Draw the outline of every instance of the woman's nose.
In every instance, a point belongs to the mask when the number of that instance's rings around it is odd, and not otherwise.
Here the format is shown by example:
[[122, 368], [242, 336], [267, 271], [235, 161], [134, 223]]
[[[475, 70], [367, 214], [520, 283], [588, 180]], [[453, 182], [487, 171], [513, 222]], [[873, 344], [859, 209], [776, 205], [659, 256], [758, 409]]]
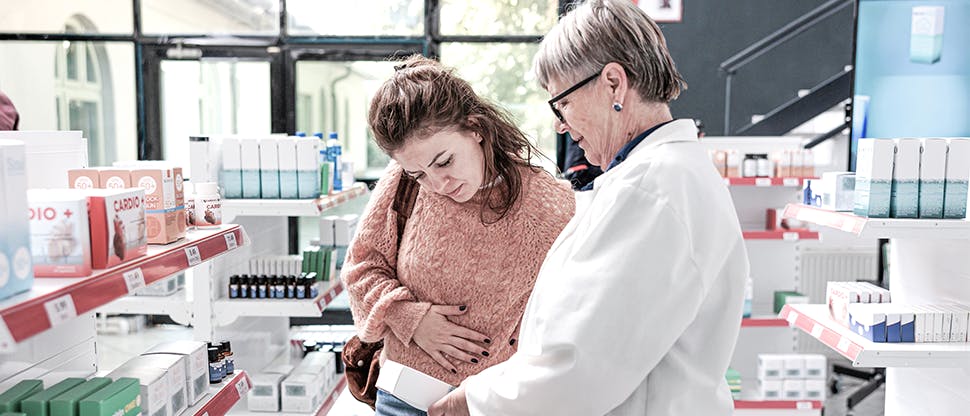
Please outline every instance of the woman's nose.
[[567, 123], [563, 121], [556, 120], [554, 123], [555, 123], [555, 127], [556, 131], [560, 134], [564, 134], [567, 132], [569, 128]]

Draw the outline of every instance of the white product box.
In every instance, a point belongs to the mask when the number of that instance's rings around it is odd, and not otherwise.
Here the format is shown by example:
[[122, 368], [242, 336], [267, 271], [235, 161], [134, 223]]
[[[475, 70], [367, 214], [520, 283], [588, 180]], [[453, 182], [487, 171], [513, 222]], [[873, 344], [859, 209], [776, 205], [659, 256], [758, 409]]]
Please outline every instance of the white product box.
[[921, 141], [920, 179], [919, 192], [919, 218], [943, 218], [943, 213], [947, 151], [947, 143], [945, 139], [927, 138]]
[[280, 179], [279, 150], [276, 138], [263, 138], [258, 141], [260, 152], [260, 158], [261, 198], [266, 199], [280, 199]]
[[126, 364], [106, 376], [114, 380], [124, 377], [138, 378], [141, 389], [140, 395], [142, 411], [142, 415], [159, 416], [176, 416], [172, 413], [170, 404], [171, 398], [169, 391], [169, 384], [167, 372], [163, 369], [148, 367], [131, 367]]
[[874, 292], [868, 284], [861, 282], [849, 282], [850, 294], [855, 293], [859, 300], [859, 303], [872, 303], [872, 295]]
[[0, 299], [28, 290], [32, 287], [34, 278], [30, 247], [31, 243], [28, 206], [27, 201], [27, 171], [26, 148], [23, 141], [0, 139], [0, 192], [3, 196], [0, 200], [0, 232]]
[[782, 400], [801, 400], [804, 398], [805, 386], [805, 380], [799, 379], [787, 379], [783, 381], [782, 394]]
[[334, 245], [338, 247], [346, 247], [350, 245], [355, 235], [359, 219], [359, 215], [355, 214], [349, 214], [338, 217], [334, 222]]
[[81, 131], [20, 131], [0, 131], [0, 139], [20, 140], [25, 147], [27, 188], [36, 189], [66, 188], [67, 170], [88, 167], [88, 150], [87, 141], [83, 139]]
[[940, 61], [943, 47], [944, 11], [944, 6], [917, 6], [912, 8], [911, 22], [910, 53], [909, 58], [911, 62], [925, 64], [933, 64]]
[[883, 305], [879, 304], [848, 304], [848, 310], [850, 321], [850, 329], [854, 332], [870, 341], [877, 342], [886, 342], [886, 316]]
[[260, 158], [259, 140], [255, 139], [240, 139], [240, 149], [241, 163], [240, 167], [242, 180], [242, 198], [257, 199], [261, 197]]
[[783, 375], [784, 379], [793, 378], [803, 378], [804, 376], [806, 364], [803, 355], [793, 354], [783, 355], [784, 366]]
[[860, 303], [861, 299], [859, 291], [854, 289], [851, 282], [827, 282], [827, 288], [826, 301], [831, 315], [833, 319], [845, 326], [850, 327], [849, 323], [847, 307], [850, 303]]
[[827, 387], [826, 380], [820, 379], [813, 379], [805, 381], [803, 400], [810, 400], [825, 401], [827, 394]]
[[188, 177], [193, 183], [214, 182], [219, 182], [220, 166], [222, 160], [215, 138], [211, 138], [207, 136], [189, 136], [189, 156], [190, 160], [188, 168]]
[[925, 343], [935, 342], [935, 334], [936, 314], [928, 308], [922, 305], [914, 305], [913, 308], [915, 316], [915, 334], [916, 342]]
[[279, 154], [279, 169], [280, 197], [284, 199], [295, 199], [299, 198], [299, 190], [297, 141], [293, 138], [287, 137], [278, 139], [277, 143]]
[[784, 378], [785, 361], [783, 355], [773, 354], [758, 354], [758, 378], [761, 380], [776, 380]]
[[230, 199], [238, 199], [243, 197], [242, 181], [241, 148], [239, 138], [227, 137], [222, 139], [221, 152], [221, 160], [222, 164], [219, 176], [219, 181], [224, 193], [225, 198]]
[[783, 380], [779, 379], [759, 379], [759, 383], [760, 397], [764, 400], [782, 400]]
[[886, 218], [890, 216], [890, 203], [891, 195], [895, 146], [894, 141], [887, 139], [860, 139], [858, 142], [856, 184], [854, 199], [854, 214], [865, 217]]
[[919, 184], [920, 154], [921, 144], [919, 139], [895, 139], [896, 145], [891, 193], [891, 205], [890, 216], [896, 218], [919, 218]]
[[258, 373], [252, 375], [251, 379], [253, 386], [247, 397], [247, 406], [249, 411], [279, 412], [281, 405], [281, 383], [287, 374], [273, 373]]
[[90, 275], [92, 270], [91, 259], [91, 246], [87, 199], [83, 191], [67, 189], [51, 190], [32, 189], [27, 191], [27, 197], [29, 209], [31, 249], [33, 256], [34, 275], [38, 277], [77, 277]]
[[808, 379], [825, 379], [827, 375], [827, 361], [825, 356], [820, 354], [803, 354], [802, 356], [805, 362], [805, 366], [804, 377]]
[[320, 245], [324, 247], [331, 247], [335, 246], [335, 223], [339, 217], [336, 216], [325, 216], [320, 219]]
[[951, 332], [949, 342], [968, 342], [968, 324], [970, 324], [970, 312], [967, 307], [960, 305], [946, 305], [946, 308], [952, 312], [952, 321]]
[[168, 385], [169, 403], [169, 408], [172, 415], [179, 415], [188, 407], [187, 391], [190, 387], [188, 384], [188, 374], [186, 370], [188, 365], [188, 361], [187, 356], [182, 355], [164, 354], [153, 354], [149, 355], [144, 355], [134, 358], [124, 365], [134, 368], [157, 368], [165, 371]]
[[91, 246], [92, 268], [97, 269], [108, 268], [147, 254], [147, 237], [145, 205], [145, 190], [140, 188], [131, 188], [122, 190], [96, 189], [83, 191], [88, 195], [88, 203], [91, 237]]
[[855, 179], [855, 173], [851, 172], [827, 172], [822, 174], [821, 180], [812, 182], [813, 188], [816, 194], [821, 196], [821, 208], [836, 211], [852, 211], [854, 201]]
[[966, 213], [968, 186], [970, 179], [970, 139], [962, 138], [954, 138], [948, 140], [946, 179], [944, 194], [944, 208], [943, 217], [949, 219], [966, 219]]
[[207, 392], [208, 386], [208, 367], [207, 346], [205, 342], [189, 341], [171, 341], [156, 345], [147, 351], [142, 355], [168, 354], [181, 356], [185, 357], [185, 369], [188, 404], [192, 405], [198, 402], [204, 397]]
[[298, 184], [299, 198], [303, 199], [319, 197], [321, 188], [320, 181], [320, 163], [319, 161], [320, 141], [314, 138], [297, 138], [297, 156]]
[[301, 373], [288, 376], [282, 383], [281, 410], [284, 412], [309, 412], [314, 410], [319, 403], [322, 392], [320, 388], [320, 374]]
[[948, 342], [951, 334], [952, 312], [938, 305], [931, 305], [927, 306], [935, 313], [936, 318], [936, 322], [934, 326], [934, 342]]

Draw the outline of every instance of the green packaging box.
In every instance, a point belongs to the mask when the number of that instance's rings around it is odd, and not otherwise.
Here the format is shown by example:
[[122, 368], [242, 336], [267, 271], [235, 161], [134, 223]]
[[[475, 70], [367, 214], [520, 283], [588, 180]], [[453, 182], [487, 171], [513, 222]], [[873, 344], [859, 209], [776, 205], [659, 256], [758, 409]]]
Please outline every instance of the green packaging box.
[[809, 303], [809, 298], [806, 296], [800, 293], [792, 291], [776, 291], [774, 294], [774, 300], [773, 309], [775, 314], [779, 314], [785, 304], [805, 304]]
[[140, 389], [139, 379], [130, 378], [118, 378], [114, 383], [81, 400], [79, 404], [80, 416], [112, 416], [116, 415], [133, 416], [140, 414], [141, 410], [139, 401]]
[[1, 414], [0, 415], [1, 416], [27, 416], [25, 415], [27, 414], [23, 413], [6, 412]]
[[51, 415], [62, 416], [79, 416], [79, 402], [84, 399], [112, 383], [111, 378], [101, 377], [96, 377], [82, 383], [58, 396], [51, 401], [49, 406]]
[[0, 395], [0, 412], [21, 412], [21, 402], [26, 398], [43, 390], [43, 384], [41, 380], [23, 380]]
[[47, 389], [33, 395], [25, 399], [21, 403], [21, 411], [27, 414], [27, 416], [46, 416], [50, 415], [49, 408], [50, 401], [58, 396], [83, 383], [85, 380], [81, 378], [68, 378], [56, 384]]

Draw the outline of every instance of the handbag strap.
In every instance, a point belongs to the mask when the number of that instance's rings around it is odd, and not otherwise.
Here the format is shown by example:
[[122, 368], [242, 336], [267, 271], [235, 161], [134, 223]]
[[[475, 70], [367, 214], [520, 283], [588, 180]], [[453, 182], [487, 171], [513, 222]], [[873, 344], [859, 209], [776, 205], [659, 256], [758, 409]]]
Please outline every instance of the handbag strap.
[[391, 208], [396, 212], [397, 222], [397, 244], [399, 249], [407, 221], [412, 214], [418, 192], [420, 187], [415, 179], [406, 173], [402, 171], [393, 203]]

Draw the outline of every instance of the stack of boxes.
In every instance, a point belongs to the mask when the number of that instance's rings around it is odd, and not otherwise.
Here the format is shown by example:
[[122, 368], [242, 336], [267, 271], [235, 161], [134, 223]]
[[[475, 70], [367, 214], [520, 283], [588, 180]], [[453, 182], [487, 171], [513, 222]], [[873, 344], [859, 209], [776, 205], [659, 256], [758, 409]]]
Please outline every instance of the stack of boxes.
[[[218, 141], [193, 137], [192, 143], [199, 153], [207, 155], [193, 160], [193, 182], [197, 183], [218, 180], [227, 199], [310, 199], [320, 197], [321, 191], [318, 156], [321, 143], [317, 138], [272, 136], [260, 138], [225, 137]], [[195, 171], [202, 172], [218, 171], [218, 178], [206, 176], [202, 178], [203, 173], [196, 174]], [[218, 166], [217, 170], [211, 167]]]
[[759, 388], [762, 400], [825, 400], [827, 387], [826, 383], [827, 363], [824, 356], [816, 354], [758, 354], [758, 374]]
[[330, 392], [339, 380], [336, 372], [335, 355], [329, 352], [315, 351], [307, 354], [304, 358], [281, 383], [281, 411], [286, 412], [310, 412], [315, 410], [325, 399], [327, 392]]
[[335, 261], [333, 263], [335, 269], [341, 269], [345, 258], [347, 249], [353, 241], [357, 230], [360, 215], [352, 214], [340, 216], [325, 216], [320, 219], [320, 246], [323, 250], [330, 248], [334, 249], [333, 257]]
[[86, 381], [82, 379], [68, 378], [45, 390], [41, 380], [23, 380], [0, 395], [0, 413], [8, 412], [33, 416], [135, 416], [143, 413], [138, 380], [131, 378], [118, 378], [113, 381], [109, 378], [95, 378]]
[[743, 153], [733, 150], [710, 150], [709, 154], [716, 168], [722, 177], [729, 178], [754, 177], [809, 178], [815, 176], [814, 156], [811, 150], [803, 149], [790, 150], [768, 153]]
[[732, 368], [728, 368], [726, 373], [726, 377], [727, 383], [730, 388], [732, 395], [733, 400], [740, 400], [742, 392], [742, 380], [740, 372]]
[[879, 218], [929, 218], [962, 219], [966, 218], [968, 184], [970, 180], [970, 139], [962, 138], [939, 139], [935, 138], [916, 139], [906, 138], [902, 139], [860, 139], [858, 146], [856, 182], [854, 196], [854, 213], [859, 216]]

